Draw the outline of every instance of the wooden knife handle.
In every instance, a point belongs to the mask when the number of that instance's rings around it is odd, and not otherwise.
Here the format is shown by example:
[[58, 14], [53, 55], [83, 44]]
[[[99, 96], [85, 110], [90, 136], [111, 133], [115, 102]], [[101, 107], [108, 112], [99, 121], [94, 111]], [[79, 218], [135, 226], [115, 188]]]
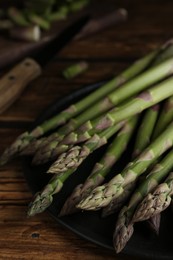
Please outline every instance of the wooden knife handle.
[[1, 113], [5, 110], [19, 97], [21, 93], [28, 84], [29, 83], [36, 78], [41, 74], [41, 69], [40, 65], [30, 58], [27, 58], [17, 65], [5, 75], [0, 79], [0, 113]]

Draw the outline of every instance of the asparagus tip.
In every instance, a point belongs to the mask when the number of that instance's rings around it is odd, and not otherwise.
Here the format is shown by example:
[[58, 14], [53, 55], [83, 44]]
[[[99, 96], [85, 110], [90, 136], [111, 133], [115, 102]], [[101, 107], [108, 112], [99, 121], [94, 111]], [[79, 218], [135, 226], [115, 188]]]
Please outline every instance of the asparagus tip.
[[132, 224], [128, 224], [130, 225], [125, 226], [127, 225], [120, 226], [122, 227], [116, 229], [113, 236], [113, 243], [116, 253], [120, 253], [123, 249], [128, 241], [131, 237], [133, 233], [134, 229]]
[[50, 206], [53, 200], [53, 198], [50, 194], [49, 196], [41, 194], [41, 192], [38, 192], [34, 197], [33, 201], [29, 204], [28, 209], [27, 215], [30, 217], [43, 212], [46, 208]]

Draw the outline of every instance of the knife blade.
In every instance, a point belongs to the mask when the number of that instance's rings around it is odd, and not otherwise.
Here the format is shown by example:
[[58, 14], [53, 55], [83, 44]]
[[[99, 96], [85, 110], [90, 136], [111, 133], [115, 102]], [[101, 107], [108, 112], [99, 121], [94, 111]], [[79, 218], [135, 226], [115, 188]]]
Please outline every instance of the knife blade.
[[42, 67], [43, 67], [52, 60], [59, 51], [79, 32], [88, 20], [87, 16], [79, 19], [54, 38], [54, 39], [35, 54], [23, 60], [14, 67], [0, 79], [0, 114], [4, 111], [19, 97], [21, 93], [28, 84], [33, 80], [40, 76], [42, 71]]

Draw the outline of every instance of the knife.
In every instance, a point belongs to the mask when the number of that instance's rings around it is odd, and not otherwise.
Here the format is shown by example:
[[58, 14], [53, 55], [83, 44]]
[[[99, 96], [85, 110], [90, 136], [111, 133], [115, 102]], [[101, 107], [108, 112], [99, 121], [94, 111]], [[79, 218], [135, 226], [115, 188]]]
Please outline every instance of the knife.
[[54, 39], [35, 54], [30, 56], [30, 57], [23, 60], [14, 67], [0, 79], [0, 114], [4, 111], [19, 97], [21, 93], [28, 84], [29, 83], [36, 78], [41, 75], [42, 69], [46, 64], [52, 60], [56, 53], [57, 53], [77, 34], [82, 28], [86, 23], [88, 21], [88, 17], [82, 17], [75, 22], [58, 35], [54, 37]]

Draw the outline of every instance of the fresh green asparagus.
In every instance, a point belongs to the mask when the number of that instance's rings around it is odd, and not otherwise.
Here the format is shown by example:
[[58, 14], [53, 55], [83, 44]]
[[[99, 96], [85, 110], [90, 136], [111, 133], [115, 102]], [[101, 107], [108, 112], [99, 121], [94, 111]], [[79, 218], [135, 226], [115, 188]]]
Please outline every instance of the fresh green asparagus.
[[136, 189], [132, 195], [129, 202], [128, 201], [128, 205], [123, 207], [119, 214], [113, 238], [115, 250], [118, 253], [122, 250], [132, 235], [133, 233], [133, 225], [131, 221], [133, 215], [137, 206], [144, 197], [157, 186], [160, 181], [166, 176], [167, 176], [170, 170], [173, 166], [173, 153], [172, 151], [167, 154], [162, 161], [155, 165], [155, 166], [151, 172], [147, 175], [145, 179]]
[[173, 145], [173, 135], [172, 124], [170, 124], [164, 132], [155, 140], [137, 157], [131, 162], [128, 165], [122, 172], [116, 175], [106, 184], [99, 186], [93, 190], [89, 196], [80, 202], [77, 206], [78, 208], [86, 210], [97, 210], [108, 205], [112, 199], [117, 198], [122, 194], [124, 190], [126, 185], [130, 183], [135, 182], [140, 175], [145, 172], [150, 165], [161, 155]]
[[[92, 140], [81, 147], [75, 147], [70, 150], [69, 154], [71, 154], [71, 160], [67, 162], [66, 160], [66, 165], [64, 165], [57, 172], [57, 162], [56, 162], [52, 165], [48, 171], [48, 172], [55, 173], [53, 177], [46, 186], [41, 192], [37, 193], [33, 200], [29, 206], [28, 216], [29, 215], [34, 215], [38, 213], [42, 212], [48, 207], [49, 207], [52, 202], [54, 194], [59, 192], [63, 186], [63, 184], [68, 177], [73, 173], [74, 173], [77, 168], [88, 155], [93, 151], [106, 143], [108, 138], [109, 138], [115, 133], [116, 129], [116, 127], [111, 127], [110, 129], [105, 131], [103, 135], [97, 135], [93, 136]], [[74, 161], [74, 153], [76, 156], [76, 152], [78, 155], [78, 161], [75, 159]]]
[[68, 215], [74, 213], [79, 210], [75, 207], [80, 201], [82, 199], [89, 195], [92, 190], [99, 185], [104, 181], [111, 168], [116, 162], [119, 159], [123, 152], [126, 148], [132, 134], [135, 128], [137, 120], [137, 117], [127, 121], [117, 135], [111, 144], [107, 149], [105, 153], [99, 162], [96, 163], [91, 173], [83, 184], [82, 183], [78, 185], [77, 186], [67, 200], [63, 206], [59, 215], [60, 216]]
[[[113, 109], [101, 118], [96, 125], [94, 124], [93, 126], [92, 121], [87, 122], [94, 131], [101, 131], [132, 116], [133, 116], [138, 113], [141, 112], [147, 108], [152, 106], [169, 97], [173, 94], [173, 78], [171, 77], [157, 85], [141, 93], [140, 94], [140, 95], [126, 103], [118, 108]], [[84, 119], [81, 115], [80, 117], [79, 115], [78, 120], [73, 120], [73, 122], [69, 124], [68, 124], [59, 131], [61, 137], [63, 137], [65, 131], [65, 135], [76, 127], [80, 125]], [[54, 147], [56, 147], [57, 143], [58, 142], [54, 142]], [[48, 154], [50, 150], [48, 147]], [[92, 111], [90, 111], [91, 115]], [[89, 119], [89, 115], [88, 113], [88, 117]], [[59, 143], [59, 139], [58, 137], [58, 141]], [[164, 93], [163, 91], [164, 88]]]
[[43, 135], [49, 131], [67, 122], [71, 118], [83, 111], [112, 91], [117, 87], [134, 77], [143, 71], [151, 62], [158, 54], [160, 49], [154, 51], [145, 57], [139, 60], [119, 75], [107, 83], [103, 85], [103, 86], [76, 103], [70, 106], [57, 115], [45, 121], [40, 125], [35, 128], [30, 132], [28, 131], [19, 136], [12, 144], [10, 147], [5, 150], [0, 159], [0, 164], [3, 165], [16, 155], [20, 153], [30, 142]]

